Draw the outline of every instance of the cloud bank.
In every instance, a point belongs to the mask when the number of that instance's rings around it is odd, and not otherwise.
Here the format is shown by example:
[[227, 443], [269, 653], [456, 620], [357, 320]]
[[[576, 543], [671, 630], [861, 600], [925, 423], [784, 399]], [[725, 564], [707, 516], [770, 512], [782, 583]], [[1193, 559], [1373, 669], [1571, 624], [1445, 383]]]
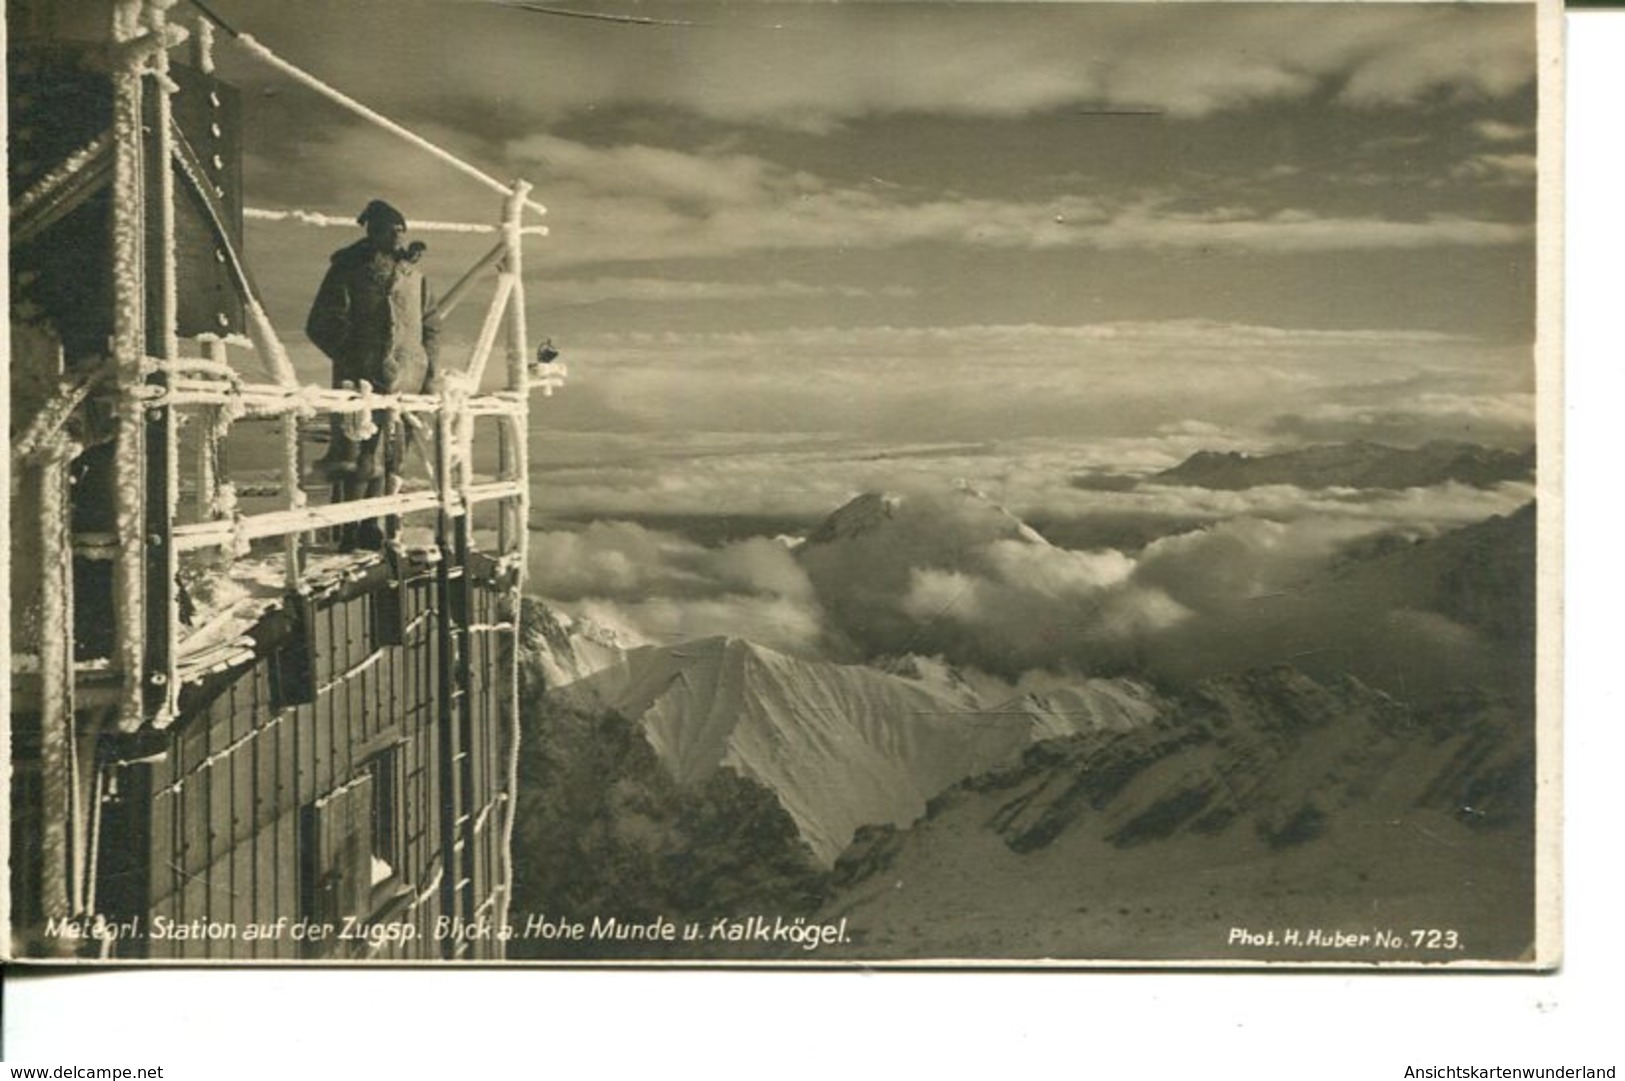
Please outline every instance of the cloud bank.
[[782, 651], [801, 654], [814, 653], [822, 633], [823, 616], [810, 582], [785, 545], [762, 537], [712, 548], [627, 522], [602, 522], [577, 531], [545, 531], [532, 536], [529, 589], [554, 600], [571, 604], [579, 613], [615, 630], [628, 642], [665, 642], [724, 634], [741, 636]]
[[1426, 602], [1425, 590], [1398, 578], [1393, 588], [1310, 589], [1355, 546], [1383, 536], [1399, 548], [1495, 513], [1509, 513], [1528, 499], [1529, 489], [1510, 486], [1492, 496], [1447, 486], [1401, 493], [1346, 492], [1320, 495], [1284, 488], [1237, 500], [1204, 527], [1174, 529], [1136, 551], [1109, 547], [1079, 550], [1037, 542], [1003, 509], [966, 489], [910, 493], [883, 503], [870, 499], [831, 536], [816, 536], [796, 549], [765, 537], [708, 548], [660, 531], [619, 522], [539, 533], [532, 547], [533, 588], [636, 641], [665, 643], [711, 634], [737, 634], [795, 654], [874, 663], [910, 655], [935, 656], [1016, 682], [1037, 671], [1098, 675], [1151, 668], [1175, 679], [1198, 678], [1221, 668], [1285, 660], [1298, 639], [1358, 649], [1363, 666], [1410, 672], [1418, 658], [1455, 658], [1439, 671], [1460, 673], [1462, 664], [1487, 664], [1491, 651], [1480, 634], [1435, 612], [1412, 611], [1407, 602]]

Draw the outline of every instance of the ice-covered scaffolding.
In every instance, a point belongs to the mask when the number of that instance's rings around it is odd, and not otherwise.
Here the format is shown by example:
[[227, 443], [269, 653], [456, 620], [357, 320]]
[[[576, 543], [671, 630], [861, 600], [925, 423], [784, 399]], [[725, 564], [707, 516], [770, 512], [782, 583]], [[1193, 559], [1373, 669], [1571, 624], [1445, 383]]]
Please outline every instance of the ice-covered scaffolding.
[[[37, 471], [41, 496], [39, 641], [15, 657], [12, 669], [36, 672], [43, 741], [69, 760], [81, 754], [75, 716], [96, 702], [114, 732], [161, 731], [182, 717], [182, 688], [207, 670], [187, 629], [199, 625], [181, 561], [215, 554], [219, 565], [263, 570], [263, 560], [243, 560], [257, 541], [279, 545], [281, 587], [290, 598], [309, 592], [317, 575], [335, 573], [333, 553], [316, 542], [321, 531], [386, 516], [431, 519], [434, 559], [457, 562], [480, 547], [503, 568], [516, 614], [525, 566], [529, 493], [527, 431], [530, 391], [551, 394], [566, 375], [562, 364], [531, 365], [525, 313], [523, 239], [547, 233], [527, 218], [545, 213], [526, 181], [502, 182], [338, 90], [195, 4], [181, 8], [175, 0], [113, 0], [110, 36], [111, 124], [13, 198], [13, 236], [40, 237], [98, 193], [111, 189], [107, 258], [112, 320], [106, 359], [96, 369], [65, 379], [12, 442], [12, 465]], [[489, 234], [495, 242], [443, 296], [436, 315], [490, 291], [466, 362], [442, 356], [441, 374], [427, 394], [393, 394], [303, 385], [256, 289], [215, 169], [173, 113], [178, 88], [170, 54], [189, 41], [196, 71], [213, 72], [215, 48], [229, 45], [493, 190], [501, 205], [490, 223], [419, 221], [420, 230]], [[328, 416], [369, 416], [379, 411], [408, 424], [428, 481], [377, 497], [318, 505], [306, 498], [303, 432], [323, 432]], [[180, 334], [177, 314], [183, 300], [176, 224], [183, 204], [192, 221], [201, 218], [241, 311], [241, 330]], [[73, 419], [93, 404], [111, 404], [112, 512], [98, 529], [76, 525], [68, 499], [70, 465], [82, 453]], [[86, 658], [74, 646], [75, 564], [111, 564], [111, 636], [106, 655]], [[74, 791], [58, 801], [74, 809], [65, 829], [73, 880], [67, 911], [95, 912], [96, 796]], [[251, 500], [233, 475], [224, 450], [236, 428], [254, 423], [277, 426], [279, 475]], [[352, 220], [312, 210], [245, 208], [245, 218], [320, 228]], [[495, 476], [476, 475], [476, 430], [483, 422], [495, 435]], [[497, 390], [481, 390], [500, 345], [503, 375]], [[476, 510], [494, 508], [495, 528], [475, 534]], [[88, 774], [72, 760], [62, 773], [71, 789]], [[504, 681], [516, 717], [517, 678], [511, 670]]]
[[[263, 44], [201, 12], [189, 29], [173, 21], [173, 0], [122, 4], [115, 31], [122, 43], [113, 136], [114, 206], [115, 363], [122, 392], [118, 547], [121, 612], [117, 638], [127, 723], [164, 722], [176, 709], [179, 680], [177, 557], [204, 548], [240, 553], [255, 539], [282, 538], [288, 588], [300, 587], [304, 541], [316, 530], [385, 516], [437, 510], [443, 544], [472, 529], [472, 508], [490, 502], [499, 506], [498, 553], [523, 568], [528, 494], [526, 431], [529, 391], [539, 385], [549, 394], [565, 373], [558, 364], [531, 374], [524, 307], [523, 237], [547, 232], [524, 221], [526, 213], [546, 213], [523, 180], [507, 185], [282, 58]], [[213, 69], [212, 51], [221, 40], [502, 195], [501, 216], [495, 223], [417, 222], [420, 231], [492, 232], [498, 241], [445, 296], [437, 309], [443, 315], [494, 274], [495, 283], [473, 351], [461, 369], [448, 365], [433, 394], [389, 394], [302, 386], [248, 274], [247, 262], [219, 220], [218, 197], [169, 114], [169, 52], [190, 35], [199, 45], [199, 67]], [[301, 423], [323, 414], [364, 414], [386, 409], [431, 438], [433, 489], [311, 507], [302, 488]], [[178, 427], [201, 415], [213, 444], [225, 439], [234, 420], [277, 417], [283, 430], [285, 507], [247, 514], [235, 498], [231, 480], [209, 468], [220, 456], [211, 449], [199, 456], [198, 501], [211, 512], [204, 522], [178, 523], [179, 474]], [[206, 336], [190, 343], [196, 355], [186, 355], [174, 331], [176, 185], [217, 218], [216, 238], [242, 297], [248, 336]], [[141, 97], [155, 94], [159, 152], [173, 167], [159, 171], [158, 191], [141, 190]], [[499, 419], [499, 477], [486, 483], [473, 483], [474, 419], [484, 415]], [[156, 263], [162, 276], [159, 335], [142, 332], [143, 269]], [[248, 210], [246, 217], [322, 227], [346, 219], [307, 210]], [[478, 392], [500, 336], [505, 339], [506, 373], [500, 391]], [[243, 346], [257, 359], [266, 381], [246, 381], [226, 353]], [[156, 214], [163, 251], [157, 261], [143, 257], [144, 223]], [[164, 347], [155, 357], [142, 347], [155, 337]], [[138, 611], [143, 594], [154, 611]]]

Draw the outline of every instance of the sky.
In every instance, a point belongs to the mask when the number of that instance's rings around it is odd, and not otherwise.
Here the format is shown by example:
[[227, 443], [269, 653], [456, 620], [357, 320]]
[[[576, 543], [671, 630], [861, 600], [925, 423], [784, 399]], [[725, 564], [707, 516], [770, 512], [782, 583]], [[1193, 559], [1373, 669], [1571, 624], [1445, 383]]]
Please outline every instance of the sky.
[[[1261, 450], [1360, 437], [1409, 444], [1443, 437], [1517, 448], [1532, 442], [1536, 119], [1534, 8], [1523, 4], [630, 3], [567, 3], [548, 13], [496, 2], [214, 2], [233, 27], [496, 176], [530, 179], [551, 235], [526, 239], [527, 309], [532, 334], [552, 336], [572, 372], [567, 390], [532, 404], [536, 510], [544, 515], [823, 513], [866, 486], [968, 480], [1028, 514], [1084, 499], [1068, 481], [1081, 470], [1156, 470], [1200, 448]], [[244, 91], [248, 204], [351, 216], [373, 196], [392, 200], [410, 219], [493, 221], [500, 197], [221, 44], [221, 73]], [[247, 245], [269, 309], [313, 380], [326, 370], [297, 330], [329, 254], [352, 232], [251, 221]], [[481, 239], [433, 233], [427, 272], [444, 289], [484, 249]], [[446, 330], [452, 358], [474, 339], [481, 305], [465, 303]]]

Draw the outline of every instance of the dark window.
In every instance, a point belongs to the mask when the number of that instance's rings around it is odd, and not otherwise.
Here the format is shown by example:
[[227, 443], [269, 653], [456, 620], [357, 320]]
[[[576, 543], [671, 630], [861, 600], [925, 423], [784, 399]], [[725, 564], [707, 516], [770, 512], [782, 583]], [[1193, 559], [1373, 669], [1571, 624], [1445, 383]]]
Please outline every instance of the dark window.
[[367, 762], [366, 770], [372, 781], [371, 798], [371, 856], [370, 883], [375, 889], [405, 880], [404, 851], [402, 840], [399, 767], [400, 763], [399, 747], [392, 747], [375, 755]]
[[374, 780], [368, 772], [307, 807], [303, 826], [302, 893], [305, 912], [312, 922], [342, 927], [347, 918], [364, 918], [371, 909], [372, 876]]
[[[343, 930], [347, 920], [363, 923], [386, 918], [411, 895], [407, 884], [402, 808], [399, 796], [402, 789], [400, 745], [372, 754], [354, 779], [308, 806], [305, 811], [301, 849], [301, 891], [304, 914], [310, 921]], [[337, 942], [331, 938], [312, 944], [312, 955], [325, 957], [358, 954], [360, 938]]]

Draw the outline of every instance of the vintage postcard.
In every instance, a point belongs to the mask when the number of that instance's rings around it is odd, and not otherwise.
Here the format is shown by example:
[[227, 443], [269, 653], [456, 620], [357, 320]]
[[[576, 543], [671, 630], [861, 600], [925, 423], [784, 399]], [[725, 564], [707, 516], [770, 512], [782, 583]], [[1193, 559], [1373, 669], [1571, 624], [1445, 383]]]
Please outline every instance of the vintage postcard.
[[919, 965], [1553, 967], [1558, 961], [1560, 8], [1554, 3], [961, 2], [12, 0], [6, 5], [9, 203], [9, 957], [37, 962]]

